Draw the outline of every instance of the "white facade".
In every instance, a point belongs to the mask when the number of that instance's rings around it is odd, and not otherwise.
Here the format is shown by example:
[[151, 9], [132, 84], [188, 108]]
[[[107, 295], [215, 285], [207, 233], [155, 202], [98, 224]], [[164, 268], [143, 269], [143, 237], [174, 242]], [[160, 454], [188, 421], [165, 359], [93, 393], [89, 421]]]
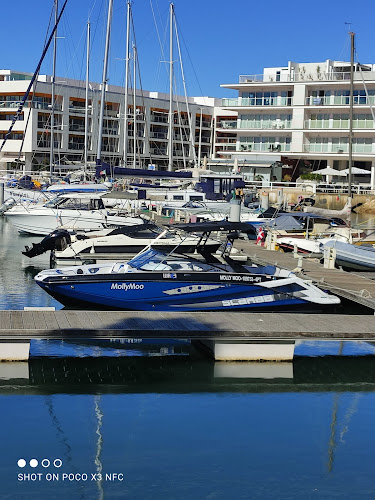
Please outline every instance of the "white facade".
[[[260, 154], [265, 155], [271, 160], [281, 155], [282, 163], [291, 164], [292, 160], [306, 160], [307, 164], [321, 162], [335, 168], [342, 169], [347, 168], [349, 144], [349, 109], [350, 63], [328, 60], [321, 63], [301, 63], [289, 62], [287, 67], [265, 68], [262, 75], [241, 75], [237, 84], [225, 84], [221, 87], [238, 90], [238, 98], [223, 100], [224, 109], [238, 114], [237, 120], [233, 119], [230, 128], [232, 139], [222, 150], [215, 142], [216, 155], [231, 153], [232, 157], [240, 155], [250, 159]], [[375, 65], [370, 64], [362, 65], [356, 64], [354, 75], [353, 148], [353, 163], [369, 170], [372, 186], [375, 182], [374, 174], [375, 164], [375, 122], [372, 109], [375, 105]]]
[[[137, 91], [135, 107], [133, 96], [129, 97], [128, 111], [125, 121], [124, 102], [124, 87], [108, 86], [106, 94], [106, 103], [103, 129], [102, 160], [113, 165], [124, 165], [124, 123], [128, 128], [128, 149], [127, 166], [146, 167], [149, 163], [161, 168], [166, 167], [168, 162], [168, 129], [169, 95], [156, 92]], [[15, 124], [11, 135], [5, 144], [0, 157], [0, 169], [14, 168], [14, 161], [19, 157], [26, 165], [26, 171], [42, 166], [49, 167], [51, 98], [51, 76], [41, 75], [33, 86], [20, 118]], [[185, 97], [174, 97], [173, 168], [189, 167], [195, 159], [202, 162], [205, 157], [210, 158], [212, 154], [212, 136], [215, 105], [221, 104], [221, 100], [208, 97], [188, 97], [188, 103], [193, 140], [191, 140], [188, 115], [186, 109]], [[82, 163], [84, 148], [85, 114], [85, 82], [60, 78], [56, 78], [55, 91], [56, 97], [54, 119], [54, 159], [56, 164]], [[0, 134], [1, 142], [8, 130], [14, 115], [31, 79], [32, 74], [0, 69]], [[93, 165], [96, 159], [101, 84], [91, 82], [89, 100], [89, 160]], [[134, 142], [134, 113], [136, 125], [136, 139]], [[134, 164], [134, 144], [136, 151]]]

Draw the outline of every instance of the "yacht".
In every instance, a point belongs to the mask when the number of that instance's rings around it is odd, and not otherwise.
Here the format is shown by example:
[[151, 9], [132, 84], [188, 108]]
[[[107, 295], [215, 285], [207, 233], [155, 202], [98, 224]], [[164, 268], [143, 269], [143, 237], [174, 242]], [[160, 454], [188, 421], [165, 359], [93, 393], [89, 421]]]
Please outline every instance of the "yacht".
[[112, 227], [116, 227], [134, 225], [143, 223], [143, 219], [139, 217], [129, 217], [125, 208], [121, 201], [111, 200], [111, 207], [105, 205], [102, 194], [70, 193], [72, 194], [61, 195], [42, 205], [28, 205], [24, 206], [16, 205], [9, 209], [5, 214], [6, 216], [20, 232], [38, 235], [48, 235], [57, 228], [62, 228], [71, 231], [77, 230], [88, 231]]

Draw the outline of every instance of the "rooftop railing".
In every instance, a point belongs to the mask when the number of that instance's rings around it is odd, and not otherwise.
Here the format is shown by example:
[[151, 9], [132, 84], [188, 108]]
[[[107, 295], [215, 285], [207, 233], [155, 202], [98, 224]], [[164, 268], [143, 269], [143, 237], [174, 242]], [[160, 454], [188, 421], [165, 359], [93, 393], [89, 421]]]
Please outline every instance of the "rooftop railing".
[[[311, 81], [350, 81], [350, 71], [344, 72], [338, 72], [334, 71], [326, 73], [316, 69], [310, 72], [302, 69], [298, 72], [276, 74], [276, 72], [271, 74], [239, 75], [239, 83], [273, 83]], [[375, 80], [375, 72], [369, 71], [362, 72], [366, 80]], [[361, 72], [358, 71], [354, 73], [354, 80], [362, 80]]]

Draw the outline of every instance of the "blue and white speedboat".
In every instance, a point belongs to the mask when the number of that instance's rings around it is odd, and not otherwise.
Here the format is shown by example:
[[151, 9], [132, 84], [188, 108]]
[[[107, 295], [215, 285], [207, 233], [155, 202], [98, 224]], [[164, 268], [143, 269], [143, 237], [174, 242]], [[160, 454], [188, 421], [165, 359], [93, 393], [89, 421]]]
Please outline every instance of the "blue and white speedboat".
[[[197, 246], [197, 259], [173, 253], [167, 254], [148, 248], [129, 261], [98, 265], [86, 265], [41, 271], [35, 278], [36, 282], [48, 293], [64, 305], [144, 311], [222, 311], [226, 310], [303, 311], [314, 309], [320, 310], [340, 304], [340, 300], [298, 277], [292, 272], [271, 266], [261, 267], [253, 265], [247, 265], [231, 259], [226, 250], [219, 256], [205, 251], [204, 239], [209, 234], [208, 230]], [[233, 230], [228, 236], [232, 243], [235, 236]], [[230, 223], [221, 223], [226, 226], [236, 226]], [[247, 226], [238, 222], [237, 226]]]

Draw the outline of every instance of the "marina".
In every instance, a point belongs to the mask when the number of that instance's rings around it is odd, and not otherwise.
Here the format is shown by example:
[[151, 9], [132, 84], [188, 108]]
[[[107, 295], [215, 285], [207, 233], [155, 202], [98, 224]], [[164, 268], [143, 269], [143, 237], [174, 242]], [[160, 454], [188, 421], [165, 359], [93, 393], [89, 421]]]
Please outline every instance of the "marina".
[[[229, 10], [218, 2], [214, 9], [191, 2], [177, 5], [152, 0], [149, 9], [139, 2], [108, 0], [97, 5], [51, 0], [52, 10], [41, 54], [23, 60], [22, 70], [0, 69], [0, 314], [1, 498], [37, 499], [226, 499], [374, 498], [373, 464], [375, 371], [375, 128], [375, 64], [355, 62], [355, 35], [349, 22], [350, 61], [301, 62], [296, 43], [287, 65], [263, 69], [263, 75], [239, 75], [237, 83], [221, 83], [222, 99], [214, 91], [186, 89], [196, 69], [184, 66], [194, 45], [205, 61], [198, 74], [223, 72], [225, 54], [216, 31], [216, 50], [207, 58], [207, 39]], [[28, 26], [33, 25], [34, 10], [39, 15], [34, 40], [38, 44], [47, 6], [36, 3], [28, 15]], [[249, 45], [248, 28], [237, 14], [237, 31], [230, 39]], [[64, 53], [70, 67], [62, 72]], [[181, 25], [174, 10], [184, 13]], [[21, 28], [11, 47], [23, 37]], [[334, 19], [327, 32], [334, 37]], [[259, 66], [255, 52], [250, 61]]]

